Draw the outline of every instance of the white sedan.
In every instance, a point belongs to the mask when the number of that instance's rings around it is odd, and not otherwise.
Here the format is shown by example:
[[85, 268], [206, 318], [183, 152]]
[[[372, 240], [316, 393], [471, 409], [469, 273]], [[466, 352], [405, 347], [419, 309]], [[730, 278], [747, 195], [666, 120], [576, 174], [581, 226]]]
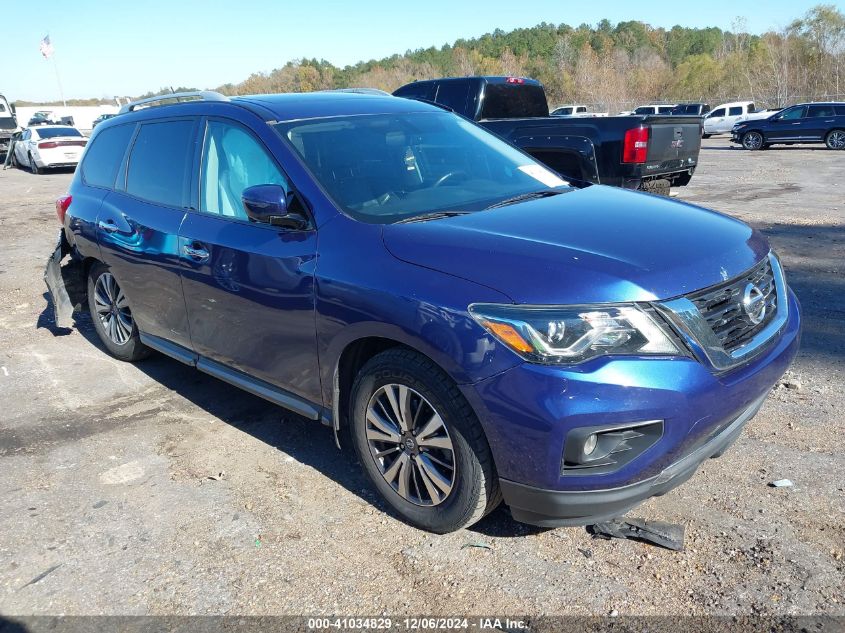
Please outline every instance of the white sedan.
[[17, 165], [28, 167], [33, 173], [41, 174], [45, 169], [61, 167], [75, 167], [80, 159], [88, 140], [76, 128], [60, 125], [46, 125], [26, 127], [15, 144], [13, 157]]

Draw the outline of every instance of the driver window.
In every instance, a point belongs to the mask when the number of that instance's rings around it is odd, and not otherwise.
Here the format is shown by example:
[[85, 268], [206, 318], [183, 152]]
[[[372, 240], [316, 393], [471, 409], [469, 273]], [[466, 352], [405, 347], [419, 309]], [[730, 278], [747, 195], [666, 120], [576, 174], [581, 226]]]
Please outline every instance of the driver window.
[[723, 107], [712, 112], [709, 116], [710, 117], [721, 117], [725, 115], [725, 110]]
[[799, 107], [784, 112], [780, 118], [783, 120], [793, 120], [803, 118], [805, 108]]
[[237, 125], [212, 120], [207, 123], [201, 168], [200, 210], [206, 213], [244, 220], [248, 219], [241, 200], [242, 191], [251, 186], [263, 184], [275, 184], [283, 186], [289, 194], [290, 188], [286, 179], [262, 145], [251, 135]]

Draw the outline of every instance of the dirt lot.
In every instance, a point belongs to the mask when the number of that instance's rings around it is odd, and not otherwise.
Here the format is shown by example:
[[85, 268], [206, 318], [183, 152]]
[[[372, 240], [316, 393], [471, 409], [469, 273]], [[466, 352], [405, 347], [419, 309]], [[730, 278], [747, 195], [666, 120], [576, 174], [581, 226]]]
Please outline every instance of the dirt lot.
[[[798, 361], [733, 448], [721, 459], [708, 461], [686, 485], [633, 511], [630, 515], [684, 523], [687, 529], [687, 550], [681, 554], [634, 542], [593, 540], [582, 528], [539, 530], [516, 524], [503, 507], [472, 529], [441, 537], [418, 531], [392, 518], [368, 489], [351, 456], [335, 449], [330, 431], [160, 355], [136, 366], [118, 363], [103, 353], [88, 322], [73, 331], [58, 331], [51, 322], [40, 275], [58, 229], [52, 201], [67, 189], [70, 173], [36, 176], [17, 170], [0, 172], [0, 473], [0, 613], [7, 614], [501, 614], [845, 614], [845, 456], [842, 452], [845, 402], [845, 153], [808, 149], [782, 149], [753, 153], [729, 149], [725, 137], [705, 141], [699, 172], [679, 197], [734, 215], [764, 230], [780, 253], [806, 314], [803, 348]], [[771, 488], [769, 482], [790, 478], [793, 488]]]

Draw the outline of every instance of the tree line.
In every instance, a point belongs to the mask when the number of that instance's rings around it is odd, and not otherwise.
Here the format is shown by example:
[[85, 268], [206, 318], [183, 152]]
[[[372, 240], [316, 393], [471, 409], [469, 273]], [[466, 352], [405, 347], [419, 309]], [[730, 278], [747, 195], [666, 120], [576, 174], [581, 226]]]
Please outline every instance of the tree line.
[[[819, 5], [780, 30], [757, 35], [748, 34], [744, 20], [737, 18], [730, 31], [714, 28], [657, 28], [635, 20], [613, 23], [605, 19], [595, 25], [540, 24], [507, 32], [500, 30], [474, 38], [359, 63], [340, 68], [324, 60], [306, 59], [292, 60], [269, 72], [256, 72], [239, 83], [221, 85], [215, 89], [227, 95], [310, 91], [352, 87], [378, 88], [390, 92], [410, 81], [445, 76], [486, 75], [509, 75], [534, 77], [544, 84], [551, 104], [581, 103], [614, 113], [649, 101], [702, 101], [712, 104], [745, 98], [765, 107], [780, 107], [799, 101], [832, 99], [845, 101], [845, 15], [833, 5]], [[139, 96], [150, 96], [172, 92], [169, 88]]]

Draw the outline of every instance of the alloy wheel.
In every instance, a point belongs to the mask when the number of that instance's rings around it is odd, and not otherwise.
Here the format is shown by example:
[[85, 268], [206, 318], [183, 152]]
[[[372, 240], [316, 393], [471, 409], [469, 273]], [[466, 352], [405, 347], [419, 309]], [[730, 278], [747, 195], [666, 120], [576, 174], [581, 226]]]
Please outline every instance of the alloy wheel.
[[112, 342], [118, 345], [125, 345], [132, 337], [133, 322], [127, 298], [117, 283], [113, 275], [109, 272], [105, 272], [96, 279], [94, 301], [96, 313], [105, 333]]
[[408, 386], [392, 383], [380, 387], [371, 397], [366, 410], [366, 436], [371, 455], [384, 479], [400, 497], [418, 506], [437, 506], [447, 499], [455, 483], [456, 472], [454, 447], [442, 417], [423, 395]]
[[845, 148], [845, 131], [839, 130], [833, 130], [828, 136], [828, 146], [832, 149], [840, 150]]
[[761, 148], [763, 144], [763, 138], [761, 134], [757, 132], [748, 132], [743, 136], [742, 143], [745, 148], [751, 150], [757, 150]]

